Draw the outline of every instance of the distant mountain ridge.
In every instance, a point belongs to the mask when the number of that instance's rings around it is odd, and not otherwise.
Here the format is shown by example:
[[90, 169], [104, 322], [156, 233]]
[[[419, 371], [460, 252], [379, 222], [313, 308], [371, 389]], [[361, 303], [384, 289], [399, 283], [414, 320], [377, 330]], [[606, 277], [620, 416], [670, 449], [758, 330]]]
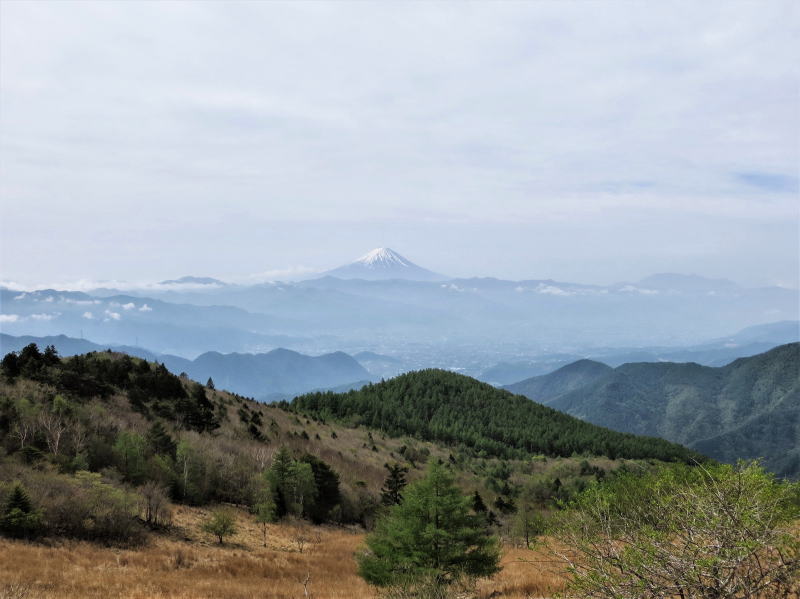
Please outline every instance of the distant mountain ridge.
[[287, 349], [279, 348], [266, 353], [251, 354], [207, 352], [192, 360], [171, 354], [158, 354], [139, 347], [97, 344], [87, 340], [70, 338], [64, 335], [45, 337], [22, 336], [16, 337], [0, 333], [0, 355], [18, 350], [31, 343], [35, 343], [42, 348], [53, 344], [63, 357], [107, 349], [162, 363], [174, 374], [186, 373], [194, 379], [205, 381], [212, 377], [216, 385], [242, 395], [264, 400], [274, 396], [282, 398], [317, 389], [340, 388], [370, 380], [374, 377], [354, 358], [343, 352], [335, 352], [318, 356], [309, 356]]
[[[272, 393], [297, 394], [311, 389], [337, 387], [371, 378], [370, 373], [353, 358], [341, 351], [317, 356], [308, 356], [291, 350], [279, 348], [266, 353], [250, 354], [207, 352], [184, 366], [183, 370], [192, 378], [203, 380], [210, 377], [223, 388], [229, 389], [244, 395], [262, 398]], [[174, 372], [179, 364], [164, 363]]]
[[376, 248], [361, 257], [354, 262], [323, 273], [320, 275], [346, 279], [383, 280], [392, 279], [402, 279], [422, 281], [430, 281], [443, 280], [447, 277], [423, 268], [413, 263], [390, 248]]
[[[779, 345], [800, 341], [800, 321], [781, 321], [747, 327], [734, 334], [687, 347], [659, 347], [594, 349], [586, 355], [557, 354], [538, 356], [526, 360], [501, 362], [481, 372], [477, 379], [511, 389], [513, 385], [535, 377], [551, 373], [562, 367], [582, 359], [590, 359], [613, 367], [632, 362], [694, 362], [707, 366], [724, 366], [736, 359], [763, 353]], [[525, 393], [523, 387], [514, 387], [514, 392]]]
[[615, 368], [587, 367], [586, 361], [567, 366], [547, 375], [533, 378], [505, 387], [544, 404], [590, 422], [624, 432], [657, 436], [686, 445], [714, 458], [726, 461], [764, 457], [765, 466], [783, 476], [800, 477], [800, 343], [789, 343], [758, 355], [738, 359], [723, 367], [710, 367], [692, 363], [628, 363]]
[[514, 393], [518, 393], [541, 403], [547, 403], [554, 398], [592, 383], [613, 371], [612, 367], [599, 362], [587, 359], [582, 359], [562, 367], [550, 374], [537, 376], [512, 384], [502, 387]]

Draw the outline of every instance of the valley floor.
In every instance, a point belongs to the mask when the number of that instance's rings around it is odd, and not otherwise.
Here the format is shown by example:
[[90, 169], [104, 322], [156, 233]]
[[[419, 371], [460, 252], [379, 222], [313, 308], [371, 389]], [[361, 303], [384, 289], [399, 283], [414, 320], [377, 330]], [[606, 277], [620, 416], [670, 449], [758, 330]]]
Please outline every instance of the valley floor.
[[[112, 548], [86, 542], [64, 541], [37, 544], [0, 538], [0, 599], [151, 599], [193, 599], [206, 598], [227, 599], [295, 599], [307, 596], [316, 599], [373, 599], [377, 594], [357, 576], [353, 555], [363, 543], [363, 534], [338, 528], [286, 524], [270, 525], [265, 549], [261, 529], [247, 512], [237, 512], [238, 532], [221, 546], [200, 530], [199, 524], [208, 514], [207, 510], [180, 506], [175, 509], [173, 531], [167, 535], [153, 535], [145, 547], [129, 549]], [[502, 560], [503, 570], [492, 579], [480, 582], [478, 598], [530, 599], [546, 597], [561, 587], [561, 577], [520, 560], [537, 561], [545, 558], [532, 551], [506, 548]]]

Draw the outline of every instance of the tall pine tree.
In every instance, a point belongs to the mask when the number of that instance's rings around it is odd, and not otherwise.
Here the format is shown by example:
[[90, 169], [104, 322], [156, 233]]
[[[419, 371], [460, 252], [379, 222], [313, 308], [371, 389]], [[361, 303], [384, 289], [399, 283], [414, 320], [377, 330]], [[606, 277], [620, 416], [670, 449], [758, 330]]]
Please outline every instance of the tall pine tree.
[[496, 538], [486, 535], [483, 517], [471, 514], [472, 498], [463, 495], [455, 485], [453, 475], [442, 465], [430, 462], [426, 476], [421, 480], [408, 486], [402, 503], [391, 508], [386, 517], [379, 521], [375, 531], [366, 540], [368, 550], [359, 557], [359, 573], [369, 583], [382, 586], [433, 578], [443, 583], [462, 575], [477, 577], [490, 576], [499, 570], [499, 546]]

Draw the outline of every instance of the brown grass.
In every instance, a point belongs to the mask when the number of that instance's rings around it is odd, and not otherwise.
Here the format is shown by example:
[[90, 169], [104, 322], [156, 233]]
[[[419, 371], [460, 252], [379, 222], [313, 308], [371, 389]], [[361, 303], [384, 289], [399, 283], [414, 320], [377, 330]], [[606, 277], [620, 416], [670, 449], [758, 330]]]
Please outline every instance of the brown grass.
[[[132, 549], [111, 548], [84, 542], [64, 541], [40, 544], [0, 539], [0, 599], [71, 599], [75, 598], [174, 599], [216, 598], [233, 599], [292, 599], [304, 597], [303, 580], [309, 575], [309, 596], [315, 599], [373, 599], [377, 594], [358, 577], [353, 556], [363, 541], [363, 534], [345, 529], [285, 524], [269, 526], [268, 546], [264, 549], [261, 529], [246, 512], [236, 511], [238, 532], [222, 546], [200, 531], [199, 524], [208, 515], [208, 510], [178, 506], [175, 515], [175, 528], [169, 535], [152, 535], [147, 547]], [[503, 554], [503, 571], [492, 579], [479, 583], [479, 598], [502, 597], [508, 599], [528, 599], [546, 597], [561, 585], [559, 578], [519, 559], [536, 559], [533, 552], [510, 548]], [[296, 540], [299, 530], [310, 539], [300, 552]]]

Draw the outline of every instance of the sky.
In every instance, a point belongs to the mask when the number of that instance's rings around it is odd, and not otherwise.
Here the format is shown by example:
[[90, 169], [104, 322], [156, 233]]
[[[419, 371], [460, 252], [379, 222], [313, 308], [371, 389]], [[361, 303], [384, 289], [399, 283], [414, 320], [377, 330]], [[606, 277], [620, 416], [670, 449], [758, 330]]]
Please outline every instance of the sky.
[[799, 286], [800, 10], [796, 2], [352, 2], [0, 2], [0, 279], [18, 284], [78, 286], [80, 281], [151, 281], [191, 274], [240, 281], [287, 278], [339, 266], [379, 246], [391, 247], [419, 265], [450, 275], [542, 278], [591, 283], [629, 282], [656, 272], [679, 272], [729, 278], [744, 284]]

